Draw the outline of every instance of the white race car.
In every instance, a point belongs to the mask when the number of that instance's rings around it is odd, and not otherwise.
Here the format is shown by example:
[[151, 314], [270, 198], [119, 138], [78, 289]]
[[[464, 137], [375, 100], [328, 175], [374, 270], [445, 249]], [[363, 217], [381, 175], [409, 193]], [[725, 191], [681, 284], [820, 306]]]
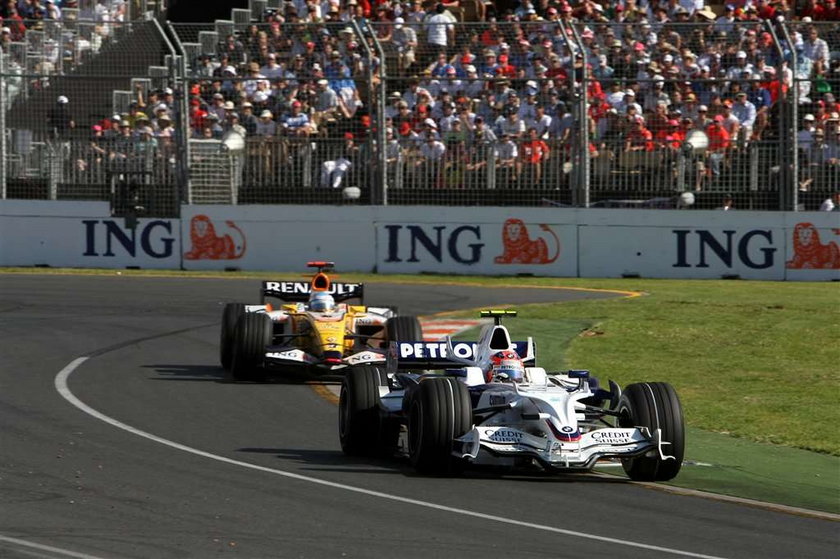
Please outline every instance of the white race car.
[[684, 451], [684, 421], [680, 401], [672, 386], [658, 381], [629, 384], [623, 392], [612, 380], [608, 390], [600, 388], [597, 380], [584, 370], [549, 372], [537, 366], [534, 341], [513, 342], [500, 318], [516, 314], [512, 311], [482, 311], [482, 316], [494, 318], [494, 323], [485, 325], [477, 342], [454, 342], [448, 338], [442, 342], [400, 341], [391, 343], [387, 367], [352, 367], [343, 380], [339, 408], [339, 434], [343, 452], [352, 455], [391, 453], [401, 447], [419, 472], [434, 474], [456, 473], [465, 465], [540, 466], [549, 471], [590, 471], [598, 461], [620, 459], [628, 476], [633, 480], [658, 481], [670, 480], [680, 472]]

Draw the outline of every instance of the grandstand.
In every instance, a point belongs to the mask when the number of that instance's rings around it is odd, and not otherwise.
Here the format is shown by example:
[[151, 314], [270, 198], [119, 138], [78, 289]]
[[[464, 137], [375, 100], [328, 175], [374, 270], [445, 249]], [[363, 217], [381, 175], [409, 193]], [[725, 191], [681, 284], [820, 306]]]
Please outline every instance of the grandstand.
[[840, 16], [830, 1], [618, 1], [417, 2], [353, 0], [300, 1], [251, 0], [246, 8], [231, 8], [229, 18], [196, 24], [168, 22], [163, 4], [137, 0], [59, 1], [60, 13], [3, 14], [0, 102], [3, 130], [0, 182], [4, 198], [112, 199], [117, 214], [129, 208], [148, 215], [176, 215], [179, 203], [336, 203], [631, 207], [677, 207], [682, 193], [691, 192], [697, 208], [714, 208], [730, 195], [739, 209], [814, 209], [840, 186]]

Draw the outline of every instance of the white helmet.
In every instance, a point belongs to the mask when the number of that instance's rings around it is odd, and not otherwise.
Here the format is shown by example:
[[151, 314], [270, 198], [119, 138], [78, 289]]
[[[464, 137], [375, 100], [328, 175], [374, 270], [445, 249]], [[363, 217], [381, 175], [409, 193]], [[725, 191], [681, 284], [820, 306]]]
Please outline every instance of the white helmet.
[[322, 291], [313, 293], [310, 297], [309, 304], [310, 310], [318, 312], [328, 312], [334, 310], [336, 305], [333, 297], [329, 294]]

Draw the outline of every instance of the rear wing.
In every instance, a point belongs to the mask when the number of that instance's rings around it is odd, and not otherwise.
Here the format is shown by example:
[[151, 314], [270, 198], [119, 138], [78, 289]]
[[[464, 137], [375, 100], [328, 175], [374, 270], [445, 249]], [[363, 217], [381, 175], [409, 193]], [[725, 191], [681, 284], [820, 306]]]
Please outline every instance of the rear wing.
[[[305, 281], [263, 281], [261, 287], [261, 298], [264, 303], [267, 296], [285, 301], [298, 302], [307, 302], [312, 292], [312, 283]], [[363, 304], [364, 288], [363, 283], [352, 283], [332, 282], [324, 289], [318, 291], [325, 291], [333, 296], [338, 302], [356, 298]]]
[[[398, 341], [390, 343], [386, 364], [386, 368], [390, 372], [402, 369], [439, 369], [462, 368], [468, 366], [486, 367], [487, 356], [477, 355], [480, 347], [479, 342], [467, 341], [453, 341], [448, 338], [441, 341]], [[516, 341], [511, 343], [511, 348], [520, 356], [525, 366], [536, 366], [536, 350], [533, 339], [529, 337], [527, 341]]]

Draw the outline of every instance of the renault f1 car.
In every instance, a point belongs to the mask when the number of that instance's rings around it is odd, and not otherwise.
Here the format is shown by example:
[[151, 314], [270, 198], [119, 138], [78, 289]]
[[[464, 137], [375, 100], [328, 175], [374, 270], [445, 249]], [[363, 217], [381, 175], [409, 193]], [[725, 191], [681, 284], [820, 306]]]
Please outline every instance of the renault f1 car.
[[[446, 474], [457, 472], [466, 465], [539, 466], [548, 471], [590, 471], [599, 461], [620, 460], [627, 475], [634, 480], [669, 481], [679, 473], [684, 452], [684, 422], [680, 401], [672, 386], [658, 381], [629, 384], [623, 392], [612, 380], [606, 390], [585, 370], [550, 372], [537, 366], [534, 340], [514, 342], [500, 320], [514, 311], [483, 311], [481, 316], [494, 317], [494, 323], [485, 325], [477, 342], [428, 342], [399, 340], [391, 343], [386, 367], [350, 368], [343, 380], [339, 405], [339, 435], [343, 451], [350, 455], [380, 454], [402, 449], [419, 473]], [[497, 355], [521, 359], [522, 378], [513, 379], [491, 367]]]
[[[307, 264], [318, 269], [310, 281], [263, 281], [261, 288], [261, 303], [252, 305], [232, 303], [226, 305], [223, 313], [220, 344], [220, 362], [238, 380], [257, 380], [263, 377], [267, 369], [303, 369], [317, 373], [334, 372], [354, 365], [386, 364], [387, 342], [398, 339], [422, 339], [422, 332], [418, 319], [413, 316], [398, 316], [392, 307], [368, 307], [364, 305], [364, 284], [332, 282], [327, 273], [335, 267], [332, 262], [315, 261]], [[278, 299], [283, 303], [276, 307], [266, 299]], [[352, 300], [360, 304], [348, 304]]]

